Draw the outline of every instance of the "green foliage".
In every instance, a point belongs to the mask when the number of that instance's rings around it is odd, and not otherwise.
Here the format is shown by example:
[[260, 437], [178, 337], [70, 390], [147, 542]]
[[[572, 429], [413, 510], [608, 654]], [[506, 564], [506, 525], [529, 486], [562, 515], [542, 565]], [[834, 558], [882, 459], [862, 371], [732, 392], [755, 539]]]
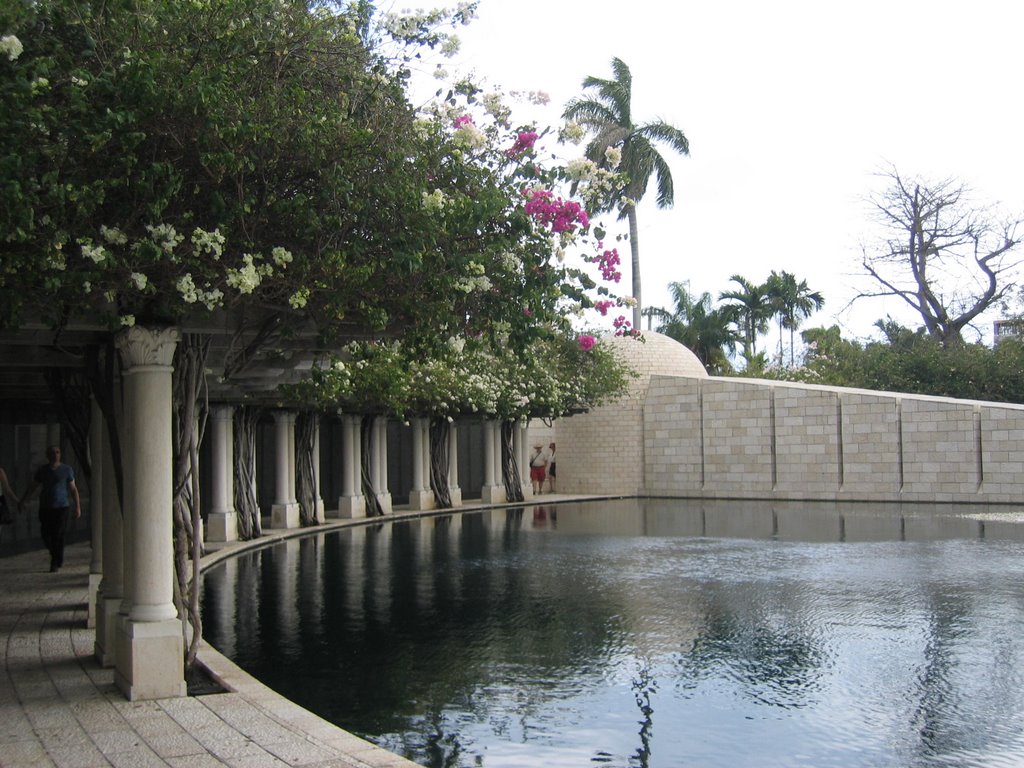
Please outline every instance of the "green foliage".
[[662, 320], [658, 330], [689, 348], [712, 375], [724, 375], [732, 372], [733, 368], [727, 357], [741, 339], [733, 328], [731, 315], [724, 308], [712, 309], [712, 296], [706, 292], [698, 296], [690, 295], [686, 284], [677, 282], [669, 284], [675, 304], [673, 312]]
[[[521, 412], [563, 411], [574, 398], [559, 391], [590, 364], [561, 350], [551, 358], [573, 370], [538, 366], [533, 351], [575, 345], [570, 311], [591, 306], [592, 278], [557, 258], [572, 237], [552, 231], [524, 210], [524, 187], [556, 185], [565, 173], [542, 167], [531, 145], [509, 151], [529, 125], [513, 130], [506, 111], [480, 127], [459, 124], [479, 104], [477, 88], [463, 83], [430, 116], [417, 115], [406, 99], [406, 64], [416, 46], [444, 47], [448, 39], [437, 27], [467, 22], [475, 6], [465, 2], [450, 14], [387, 14], [378, 26], [374, 5], [278, 0], [83, 2], [76, 0], [25, 0], [0, 8], [0, 34], [24, 47], [16, 52], [6, 42], [0, 64], [0, 327], [16, 327], [28, 317], [58, 328], [87, 318], [115, 329], [136, 323], [274, 324], [276, 337], [295, 343], [315, 329], [317, 350], [338, 349], [355, 338], [377, 339], [357, 356], [367, 370], [339, 400], [382, 410], [455, 411], [477, 404], [458, 381], [439, 386], [440, 400], [423, 382], [449, 380], [447, 339], [473, 339], [497, 351], [513, 391], [518, 382], [547, 375], [553, 383], [528, 389]], [[394, 64], [381, 53], [386, 38], [404, 51]], [[408, 381], [390, 375], [400, 363], [421, 374]], [[517, 410], [498, 403], [497, 413]]]
[[944, 345], [922, 331], [911, 331], [889, 322], [880, 324], [887, 335], [885, 340], [864, 345], [841, 338], [839, 327], [810, 329], [802, 334], [807, 347], [803, 367], [784, 370], [770, 370], [758, 374], [768, 378], [887, 391], [999, 402], [1024, 403], [1024, 342], [1015, 338], [1005, 339], [993, 349], [981, 344]]
[[610, 347], [599, 344], [584, 352], [576, 342], [564, 337], [554, 337], [538, 343], [530, 354], [519, 356], [507, 347], [493, 347], [480, 340], [449, 339], [445, 349], [428, 356], [402, 342], [360, 342], [347, 345], [342, 354], [334, 356], [314, 368], [308, 381], [284, 389], [286, 397], [321, 409], [363, 413], [379, 413], [405, 418], [412, 416], [452, 417], [477, 413], [504, 420], [532, 417], [554, 418], [596, 406], [624, 393], [633, 374]]

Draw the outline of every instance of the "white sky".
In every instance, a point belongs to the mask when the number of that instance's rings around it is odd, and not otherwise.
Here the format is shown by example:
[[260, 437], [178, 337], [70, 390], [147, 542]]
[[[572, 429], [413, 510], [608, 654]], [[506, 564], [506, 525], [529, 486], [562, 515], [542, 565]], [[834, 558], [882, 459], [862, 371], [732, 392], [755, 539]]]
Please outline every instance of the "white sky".
[[[453, 65], [506, 90], [545, 90], [552, 98], [543, 120], [557, 127], [564, 102], [580, 93], [584, 76], [611, 77], [610, 58], [621, 57], [632, 70], [634, 122], [660, 118], [684, 130], [691, 144], [690, 158], [669, 156], [676, 188], [676, 207], [665, 212], [655, 209], [653, 184], [639, 214], [644, 306], [669, 306], [668, 282], [689, 280], [692, 293], [727, 291], [732, 273], [762, 282], [772, 269], [789, 271], [825, 295], [827, 305], [803, 327], [840, 323], [846, 337], [867, 337], [875, 320], [889, 314], [912, 326], [919, 320], [895, 302], [860, 301], [851, 312], [839, 314], [855, 292], [861, 244], [872, 228], [865, 196], [880, 185], [875, 173], [892, 163], [904, 176], [957, 177], [973, 187], [979, 199], [1024, 212], [1024, 78], [1020, 42], [1024, 32], [1024, 4], [1007, 0], [866, 0], [843, 4], [818, 0], [751, 0], [684, 2], [580, 0], [482, 0], [476, 21], [458, 31], [463, 49]], [[624, 284], [628, 286], [628, 245], [624, 245]]]

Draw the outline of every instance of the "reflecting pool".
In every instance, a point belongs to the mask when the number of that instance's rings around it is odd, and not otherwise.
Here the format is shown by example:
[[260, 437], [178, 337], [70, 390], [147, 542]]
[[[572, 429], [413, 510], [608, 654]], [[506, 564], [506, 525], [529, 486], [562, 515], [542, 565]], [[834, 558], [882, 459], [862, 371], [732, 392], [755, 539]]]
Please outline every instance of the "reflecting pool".
[[426, 766], [843, 766], [1024, 766], [1024, 526], [957, 514], [955, 509], [913, 515], [883, 507], [662, 500], [620, 500], [448, 515], [313, 534], [238, 556], [205, 573], [204, 637], [251, 674], [291, 699], [345, 728]]

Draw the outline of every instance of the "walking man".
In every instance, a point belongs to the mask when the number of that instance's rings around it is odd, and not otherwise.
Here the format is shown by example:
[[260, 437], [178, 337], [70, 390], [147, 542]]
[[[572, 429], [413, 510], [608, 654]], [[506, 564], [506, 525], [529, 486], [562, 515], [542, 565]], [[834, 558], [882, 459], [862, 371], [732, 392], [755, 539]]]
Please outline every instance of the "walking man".
[[61, 462], [61, 449], [56, 446], [50, 446], [47, 450], [48, 464], [41, 466], [34, 475], [34, 483], [23, 496], [22, 505], [26, 504], [37, 489], [41, 489], [38, 513], [43, 541], [50, 553], [50, 572], [56, 572], [63, 564], [64, 547], [71, 499], [74, 503], [74, 516], [77, 520], [81, 515], [80, 496], [76, 485], [74, 472], [71, 467]]

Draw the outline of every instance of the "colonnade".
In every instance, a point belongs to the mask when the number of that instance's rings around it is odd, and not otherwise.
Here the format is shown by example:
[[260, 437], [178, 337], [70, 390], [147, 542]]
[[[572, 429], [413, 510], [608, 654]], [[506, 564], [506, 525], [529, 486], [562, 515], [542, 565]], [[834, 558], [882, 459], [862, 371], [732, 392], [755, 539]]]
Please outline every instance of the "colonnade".
[[[90, 623], [96, 628], [95, 656], [103, 666], [114, 667], [117, 686], [131, 700], [185, 696], [183, 627], [173, 603], [172, 362], [179, 335], [177, 328], [151, 329], [137, 326], [120, 333], [115, 342], [122, 361], [119, 402], [124, 411], [119, 416], [123, 479], [123, 510], [118, 497], [111, 443], [98, 406], [94, 406], [90, 444], [93, 471], [92, 492], [93, 558], [90, 570]], [[238, 539], [238, 514], [234, 507], [234, 455], [233, 405], [217, 403], [210, 410], [209, 469], [210, 504], [204, 535], [209, 542], [229, 542]], [[337, 466], [322, 468], [341, 477], [341, 495], [335, 508], [327, 510], [320, 496], [320, 461], [312, 462], [316, 520], [365, 518], [367, 507], [361, 475], [363, 465], [360, 415], [342, 414], [342, 457]], [[296, 486], [296, 412], [283, 409], [274, 413], [274, 498], [270, 513], [271, 528], [294, 528], [300, 525]], [[423, 417], [410, 420], [413, 453], [409, 509], [432, 510], [437, 504], [429, 483], [429, 421]], [[387, 418], [375, 416], [370, 427], [368, 446], [369, 484], [384, 514], [394, 511], [388, 484]], [[482, 501], [489, 504], [507, 501], [501, 468], [501, 430], [497, 421], [484, 422]], [[457, 423], [450, 423], [448, 451], [448, 488], [453, 508], [462, 505], [462, 491], [458, 483]], [[512, 448], [517, 456], [523, 493], [530, 497], [525, 424], [515, 430]], [[319, 458], [319, 429], [314, 425], [314, 457]]]

